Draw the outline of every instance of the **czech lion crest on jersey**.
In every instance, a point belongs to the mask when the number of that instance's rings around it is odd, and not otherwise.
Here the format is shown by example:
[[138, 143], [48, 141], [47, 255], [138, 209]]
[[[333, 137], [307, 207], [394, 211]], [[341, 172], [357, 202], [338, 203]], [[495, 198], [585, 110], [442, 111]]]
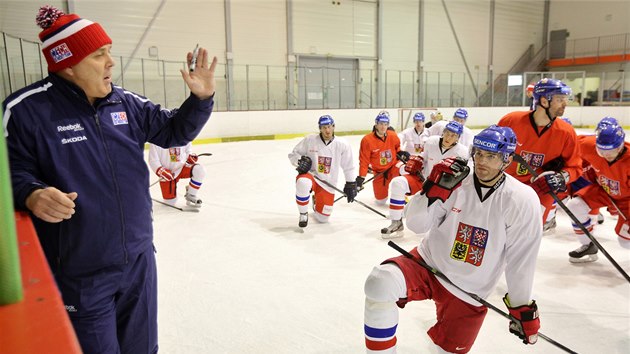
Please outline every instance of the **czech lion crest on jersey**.
[[476, 227], [460, 222], [451, 252], [450, 257], [453, 259], [471, 264], [478, 267], [482, 264], [488, 237], [488, 231], [484, 229]]
[[318, 156], [318, 159], [317, 170], [319, 173], [328, 174], [330, 173], [330, 171], [332, 163], [332, 157], [330, 157]]
[[392, 153], [390, 149], [386, 150], [380, 151], [380, 155], [379, 160], [381, 166], [385, 166], [391, 162], [392, 160]]
[[598, 176], [598, 182], [606, 192], [608, 194], [612, 196], [619, 196], [621, 193], [620, 188], [620, 184], [618, 181], [612, 180], [606, 177], [606, 176], [602, 175]]
[[178, 147], [172, 147], [168, 149], [169, 153], [169, 158], [170, 162], [176, 162], [180, 161], [180, 153], [181, 155], [180, 148]]
[[[543, 165], [545, 155], [537, 153], [525, 151], [521, 151], [521, 155], [526, 162], [535, 170]], [[518, 163], [516, 171], [517, 175], [523, 176], [529, 173], [526, 167]]]

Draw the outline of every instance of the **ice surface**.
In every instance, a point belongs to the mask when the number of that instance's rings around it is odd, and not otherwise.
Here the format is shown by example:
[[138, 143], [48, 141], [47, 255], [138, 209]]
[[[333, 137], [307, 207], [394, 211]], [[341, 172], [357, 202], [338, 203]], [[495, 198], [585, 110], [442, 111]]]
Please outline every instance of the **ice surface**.
[[[203, 204], [200, 213], [187, 213], [154, 203], [154, 213], [159, 279], [159, 314], [160, 352], [168, 353], [365, 353], [363, 330], [364, 282], [372, 267], [389, 257], [399, 255], [380, 236], [380, 230], [391, 222], [356, 203], [349, 204], [343, 199], [336, 203], [329, 224], [318, 224], [312, 216], [306, 229], [299, 229], [294, 187], [295, 173], [286, 156], [300, 139], [272, 141], [254, 141], [193, 146], [195, 153], [212, 152], [212, 157], [200, 157], [199, 162], [206, 168], [207, 176], [200, 191]], [[540, 311], [542, 333], [579, 353], [630, 353], [630, 285], [601, 253], [596, 263], [569, 264], [567, 253], [579, 246], [566, 215], [560, 211], [556, 233], [543, 238], [538, 260], [534, 292]], [[471, 353], [558, 353], [563, 352], [540, 338], [535, 346], [526, 346], [516, 337], [508, 332], [508, 321], [490, 309]], [[435, 322], [435, 307], [432, 301], [412, 302], [400, 311], [398, 335], [398, 353], [427, 353], [433, 346], [425, 331]], [[614, 230], [615, 218], [606, 213], [606, 221], [593, 232], [602, 245], [626, 272], [630, 272], [630, 251], [619, 247]], [[406, 230], [404, 238], [393, 240], [406, 249], [417, 246], [421, 236]], [[503, 278], [488, 301], [503, 310], [502, 297], [507, 290]], [[356, 198], [387, 214], [387, 208], [375, 204], [369, 184]], [[357, 167], [360, 136], [345, 137], [353, 146]], [[184, 204], [183, 197], [185, 182], [181, 181], [178, 189], [180, 206]], [[153, 198], [160, 198], [159, 186], [150, 187]], [[343, 188], [343, 173], [337, 185]]]

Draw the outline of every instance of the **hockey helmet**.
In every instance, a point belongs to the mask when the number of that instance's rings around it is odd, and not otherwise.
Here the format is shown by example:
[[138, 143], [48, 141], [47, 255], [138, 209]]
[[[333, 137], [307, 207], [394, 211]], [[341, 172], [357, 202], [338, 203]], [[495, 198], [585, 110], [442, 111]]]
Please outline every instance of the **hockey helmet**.
[[[490, 126], [482, 131], [474, 137], [470, 155], [473, 156], [476, 149], [487, 151], [494, 153], [502, 154], [504, 163], [508, 161], [509, 157], [514, 153], [516, 146], [516, 139], [514, 133], [511, 128], [506, 127]], [[511, 136], [514, 135], [513, 143]]]
[[554, 95], [565, 95], [570, 97], [572, 93], [572, 89], [561, 81], [556, 79], [544, 78], [535, 84], [533, 94], [534, 102], [534, 106], [538, 105], [541, 97], [545, 97], [546, 99], [550, 101]]
[[318, 126], [321, 127], [325, 125], [333, 125], [333, 127], [335, 123], [333, 118], [329, 115], [323, 115], [319, 118], [318, 122]]
[[468, 113], [466, 109], [460, 108], [456, 110], [453, 116], [453, 118], [467, 119], [468, 117]]
[[597, 131], [596, 138], [596, 146], [598, 150], [611, 150], [619, 148], [623, 143], [624, 145], [625, 133], [622, 127], [618, 125], [604, 125], [601, 129]]
[[461, 123], [454, 121], [450, 121], [446, 124], [445, 129], [446, 130], [450, 131], [460, 136], [462, 135], [463, 131], [463, 126]]
[[376, 117], [375, 122], [376, 123], [385, 123], [389, 124], [390, 122], [390, 117], [389, 112], [385, 111], [381, 111], [381, 113], [380, 111]]
[[602, 118], [596, 127], [596, 132], [600, 131], [604, 126], [609, 125], [619, 125], [618, 121], [614, 118], [609, 116], [605, 116], [607, 117]]
[[418, 112], [414, 114], [413, 119], [414, 122], [419, 121], [425, 122], [425, 117], [423, 113], [422, 112]]

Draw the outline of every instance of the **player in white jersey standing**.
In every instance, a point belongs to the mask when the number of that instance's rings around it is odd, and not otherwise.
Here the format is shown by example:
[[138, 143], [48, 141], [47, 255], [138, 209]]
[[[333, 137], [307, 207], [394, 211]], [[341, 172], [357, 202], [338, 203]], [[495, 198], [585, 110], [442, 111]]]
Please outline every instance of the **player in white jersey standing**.
[[424, 142], [427, 136], [424, 133], [425, 129], [424, 125], [425, 119], [424, 113], [418, 112], [413, 115], [413, 121], [414, 125], [406, 129], [399, 133], [399, 137], [401, 142], [401, 151], [405, 151], [412, 155], [420, 155], [423, 149]]
[[352, 202], [357, 193], [357, 186], [355, 181], [357, 174], [353, 162], [353, 155], [349, 143], [344, 139], [334, 135], [335, 124], [333, 118], [329, 115], [324, 115], [319, 118], [318, 122], [320, 133], [309, 135], [299, 142], [289, 155], [289, 159], [299, 173], [296, 179], [296, 201], [300, 215], [298, 225], [305, 228], [308, 224], [308, 205], [310, 200], [311, 192], [314, 192], [314, 215], [317, 221], [324, 223], [328, 221], [332, 211], [334, 200], [334, 190], [312, 176], [316, 175], [320, 180], [336, 185], [340, 168], [344, 173], [346, 182], [343, 190], [347, 197], [348, 202]]
[[487, 298], [491, 293], [504, 272], [508, 292], [503, 299], [513, 320], [509, 322], [509, 330], [528, 344], [535, 344], [540, 324], [536, 302], [531, 299], [536, 260], [542, 236], [542, 215], [536, 192], [503, 171], [512, 161], [514, 147], [507, 138], [503, 127], [490, 127], [475, 135], [471, 152], [475, 172], [470, 174], [466, 161], [459, 158], [449, 158], [435, 165], [423, 186], [423, 191], [413, 196], [405, 210], [407, 228], [418, 233], [427, 233], [418, 247], [410, 251], [415, 260], [402, 256], [389, 259], [372, 270], [365, 283], [365, 332], [367, 353], [394, 353], [396, 349], [396, 329], [398, 322], [398, 307], [403, 308], [408, 301], [432, 299], [436, 303], [437, 322], [428, 331], [428, 335], [436, 345], [439, 353], [465, 353], [471, 350], [488, 309], [463, 292], [417, 263], [421, 259], [442, 274], [463, 291]]
[[166, 203], [174, 206], [177, 201], [177, 195], [176, 191], [178, 180], [183, 179], [190, 178], [189, 184], [186, 187], [185, 199], [187, 205], [195, 207], [201, 207], [202, 201], [198, 196], [198, 192], [202, 184], [205, 177], [205, 170], [203, 166], [197, 163], [199, 157], [192, 150], [192, 143], [189, 142], [187, 145], [179, 147], [163, 148], [153, 144], [149, 144], [149, 165], [151, 169], [160, 179], [160, 185], [163, 198]]
[[391, 224], [386, 228], [381, 229], [381, 237], [385, 239], [400, 237], [404, 228], [402, 220], [402, 212], [406, 203], [405, 199], [405, 195], [413, 195], [420, 191], [425, 178], [430, 172], [435, 164], [444, 159], [451, 157], [459, 157], [466, 159], [469, 153], [468, 148], [457, 142], [463, 130], [463, 126], [459, 123], [451, 120], [446, 126], [441, 136], [435, 136], [429, 137], [425, 143], [423, 152], [419, 156], [411, 157], [404, 167], [404, 171], [401, 176], [395, 177], [389, 185], [389, 194], [390, 198], [389, 211], [389, 217]]
[[[456, 121], [464, 126], [463, 132], [460, 137], [459, 142], [468, 148], [472, 143], [473, 138], [474, 134], [469, 128], [465, 127], [466, 121], [467, 123], [468, 114], [467, 110], [460, 108], [455, 111], [453, 116], [452, 121]], [[426, 136], [441, 136], [444, 129], [448, 121], [439, 121], [434, 124], [424, 132]]]

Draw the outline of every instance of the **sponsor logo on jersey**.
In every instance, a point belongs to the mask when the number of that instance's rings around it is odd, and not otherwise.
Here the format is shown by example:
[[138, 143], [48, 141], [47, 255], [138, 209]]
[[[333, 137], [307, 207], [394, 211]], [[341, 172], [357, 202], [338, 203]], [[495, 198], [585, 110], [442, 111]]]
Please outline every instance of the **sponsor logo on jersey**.
[[[526, 162], [535, 170], [543, 165], [545, 159], [545, 155], [537, 153], [526, 151], [521, 151], [521, 155]], [[526, 167], [519, 163], [517, 166], [517, 175], [525, 175], [529, 173]]]
[[72, 53], [66, 44], [67, 43], [62, 43], [55, 47], [50, 50], [50, 54], [55, 63], [59, 63], [59, 62], [72, 56], [73, 55]]
[[85, 136], [76, 136], [74, 137], [61, 139], [62, 144], [65, 144], [74, 143], [87, 140], [87, 137]]
[[127, 117], [126, 112], [114, 112], [112, 113], [111, 114], [112, 120], [114, 125], [117, 125], [128, 124], [128, 120]]
[[80, 123], [76, 123], [74, 124], [70, 124], [63, 126], [57, 126], [57, 130], [58, 132], [71, 131], [80, 131], [84, 130]]
[[74, 305], [65, 305], [65, 308], [67, 312], [77, 312], [77, 310]]
[[601, 176], [598, 176], [598, 182], [606, 192], [607, 193], [612, 196], [619, 196], [621, 193], [620, 188], [620, 184], [618, 181], [612, 180], [607, 177], [603, 175], [599, 175]]
[[461, 211], [462, 210], [454, 207], [453, 206], [451, 210], [456, 213], [460, 213]]
[[332, 161], [332, 157], [318, 156], [317, 171], [320, 173], [325, 174], [329, 174], [331, 169]]
[[460, 222], [458, 226], [458, 230], [451, 251], [450, 257], [455, 260], [468, 263], [478, 267], [482, 264], [488, 237], [488, 231], [484, 229]]

